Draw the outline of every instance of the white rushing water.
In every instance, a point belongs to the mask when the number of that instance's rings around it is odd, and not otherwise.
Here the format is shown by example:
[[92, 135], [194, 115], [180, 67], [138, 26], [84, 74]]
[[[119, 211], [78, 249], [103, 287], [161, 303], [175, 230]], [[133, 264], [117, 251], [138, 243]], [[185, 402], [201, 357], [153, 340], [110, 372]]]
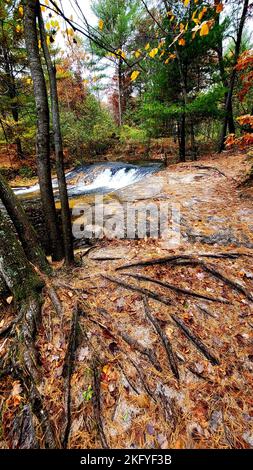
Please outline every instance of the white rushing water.
[[[67, 173], [66, 176], [69, 196], [71, 197], [89, 193], [105, 193], [114, 191], [126, 187], [139, 181], [143, 178], [155, 172], [159, 168], [159, 164], [148, 165], [134, 165], [118, 163], [106, 163], [104, 164], [96, 164], [79, 167]], [[24, 197], [32, 197], [39, 193], [39, 184], [32, 185], [34, 186], [26, 187], [14, 188], [14, 192], [19, 196]], [[55, 196], [58, 197], [58, 183], [56, 179], [52, 180]]]

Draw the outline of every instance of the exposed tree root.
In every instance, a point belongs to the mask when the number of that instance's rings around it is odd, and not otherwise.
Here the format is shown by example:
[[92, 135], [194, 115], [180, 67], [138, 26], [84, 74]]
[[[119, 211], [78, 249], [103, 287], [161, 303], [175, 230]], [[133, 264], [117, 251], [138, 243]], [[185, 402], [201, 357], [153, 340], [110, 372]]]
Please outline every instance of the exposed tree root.
[[96, 420], [98, 431], [98, 433], [102, 447], [103, 449], [109, 448], [105, 435], [103, 427], [102, 419], [101, 414], [101, 399], [100, 395], [101, 375], [101, 365], [97, 357], [95, 355], [93, 358], [92, 370], [93, 370], [94, 392], [93, 403], [95, 422]]
[[147, 289], [142, 288], [135, 286], [134, 286], [123, 281], [119, 281], [116, 279], [110, 276], [106, 275], [102, 275], [104, 278], [119, 285], [120, 286], [130, 290], [138, 292], [144, 295], [145, 296], [149, 297], [165, 304], [166, 305], [173, 305], [172, 301], [166, 297], [157, 294]]
[[[27, 391], [27, 397], [30, 403], [32, 411], [39, 421], [43, 432], [43, 438], [46, 448], [53, 449], [60, 448], [61, 446], [57, 440], [51, 423], [47, 412], [43, 404], [43, 400], [40, 394], [32, 376], [28, 371], [24, 372], [24, 370], [15, 368], [19, 380], [23, 381], [24, 387]], [[24, 439], [22, 436], [20, 438]]]
[[122, 372], [122, 373], [130, 386], [137, 395], [140, 395], [140, 393], [133, 383], [132, 380], [130, 380], [126, 372], [121, 363], [118, 363], [118, 365], [119, 367]]
[[229, 303], [229, 301], [223, 298], [217, 297], [216, 298], [199, 293], [186, 288], [182, 288], [175, 285], [170, 284], [150, 277], [137, 274], [132, 274], [122, 273], [122, 275], [128, 276], [137, 279], [154, 283], [159, 285], [165, 288], [167, 288], [176, 292], [195, 297], [214, 302]]
[[170, 343], [166, 334], [165, 334], [156, 318], [153, 316], [149, 308], [149, 306], [146, 298], [144, 296], [144, 305], [145, 313], [147, 317], [153, 325], [155, 329], [160, 337], [166, 351], [170, 367], [174, 376], [179, 380], [179, 374], [177, 362], [176, 357], [172, 349], [172, 347]]
[[201, 373], [196, 370], [193, 366], [189, 365], [188, 367], [187, 365], [187, 369], [194, 375], [200, 379], [208, 382], [212, 384], [213, 384], [213, 381], [211, 380], [207, 377]]
[[192, 342], [214, 366], [220, 364], [219, 360], [211, 353], [203, 343], [195, 334], [191, 332], [183, 320], [179, 319], [176, 315], [172, 314], [171, 313], [171, 317], [179, 328], [180, 328], [186, 337], [192, 341]]
[[115, 271], [120, 270], [127, 269], [133, 267], [158, 265], [159, 264], [168, 264], [173, 263], [173, 264], [177, 261], [186, 260], [187, 263], [191, 263], [191, 261], [196, 264], [201, 263], [198, 259], [198, 257], [202, 257], [218, 259], [235, 259], [241, 256], [253, 257], [253, 254], [245, 252], [233, 252], [229, 253], [225, 252], [219, 253], [193, 253], [177, 255], [168, 256], [160, 258], [156, 258], [145, 260], [141, 260], [133, 263], [129, 263], [115, 268]]
[[205, 271], [211, 274], [215, 277], [221, 280], [225, 283], [227, 284], [235, 290], [236, 290], [244, 295], [248, 300], [253, 301], [253, 296], [251, 292], [239, 283], [236, 281], [231, 279], [226, 276], [221, 272], [214, 267], [213, 265], [204, 263], [202, 261], [201, 265]]
[[158, 390], [158, 395], [160, 399], [163, 406], [162, 410], [163, 410], [165, 420], [168, 422], [172, 423], [172, 430], [175, 430], [179, 417], [177, 412], [176, 414], [175, 406], [173, 400], [174, 399], [168, 399], [164, 390], [164, 386], [162, 384], [159, 391]]
[[33, 422], [33, 415], [32, 410], [30, 405], [25, 405], [20, 412], [16, 413], [13, 421], [13, 425], [9, 435], [10, 442], [12, 443], [12, 448], [17, 449], [39, 449], [39, 444]]
[[205, 307], [198, 305], [197, 304], [197, 308], [206, 315], [211, 317], [215, 319], [217, 319], [217, 316], [215, 315], [211, 312]]
[[61, 302], [55, 290], [52, 286], [47, 286], [47, 291], [53, 306], [57, 314], [60, 318], [63, 316], [63, 312], [64, 310]]
[[[133, 338], [128, 334], [122, 331], [113, 325], [113, 330], [117, 329], [116, 330], [117, 335], [118, 335], [130, 346], [136, 350], [143, 355], [147, 357], [151, 363], [156, 369], [156, 370], [161, 371], [162, 369], [159, 363], [155, 353], [152, 349], [148, 348], [146, 348], [139, 342]], [[98, 321], [94, 319], [89, 315], [86, 315], [88, 319], [95, 324], [96, 324], [110, 335], [113, 339], [117, 340], [116, 336], [111, 329], [110, 329], [105, 325]]]
[[157, 401], [154, 395], [150, 389], [148, 385], [144, 375], [142, 371], [142, 369], [139, 364], [138, 364], [131, 358], [129, 358], [129, 360], [132, 364], [136, 370], [144, 389], [146, 392], [154, 402], [158, 402]]
[[74, 366], [74, 362], [76, 346], [77, 338], [77, 331], [78, 319], [79, 313], [77, 305], [73, 312], [70, 335], [69, 338], [68, 346], [65, 357], [63, 371], [63, 377], [65, 380], [65, 395], [66, 413], [66, 417], [63, 430], [62, 446], [65, 448], [67, 447], [68, 441], [71, 425], [71, 378]]
[[190, 255], [177, 255], [173, 256], [170, 256], [161, 258], [157, 258], [146, 260], [141, 260], [133, 263], [129, 263], [115, 268], [115, 271], [126, 269], [133, 267], [146, 266], [150, 266], [158, 264], [165, 264], [173, 262], [179, 259], [185, 259], [189, 260], [190, 259]]
[[7, 325], [3, 327], [0, 331], [0, 338], [3, 337], [7, 336], [9, 334], [11, 335], [13, 331], [13, 327], [17, 324], [18, 324], [21, 319], [23, 315], [23, 312], [21, 311], [18, 316]]
[[229, 177], [216, 167], [205, 165], [191, 165], [191, 168], [202, 169], [211, 170], [215, 171], [220, 174], [220, 175], [225, 177], [227, 178]]
[[142, 354], [142, 355], [147, 356], [152, 365], [159, 371], [163, 371], [158, 361], [155, 353], [152, 349], [148, 348], [146, 348], [139, 342], [126, 333], [120, 332], [119, 330], [119, 333], [125, 342]]

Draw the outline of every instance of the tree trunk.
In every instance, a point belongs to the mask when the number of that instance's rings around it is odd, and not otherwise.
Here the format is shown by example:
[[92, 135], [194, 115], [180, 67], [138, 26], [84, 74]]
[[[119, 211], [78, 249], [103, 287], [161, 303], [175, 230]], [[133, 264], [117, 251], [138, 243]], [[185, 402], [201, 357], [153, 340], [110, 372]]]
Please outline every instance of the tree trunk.
[[[18, 123], [19, 119], [19, 115], [18, 104], [14, 101], [17, 97], [17, 90], [15, 82], [15, 79], [12, 66], [11, 59], [7, 50], [3, 44], [2, 51], [3, 49], [4, 66], [6, 77], [6, 83], [8, 88], [7, 91], [9, 97], [11, 101], [11, 111], [14, 122]], [[19, 137], [15, 137], [15, 141], [17, 148], [17, 154], [19, 159], [23, 159], [24, 155], [23, 154], [21, 141]]]
[[50, 157], [49, 144], [50, 140], [49, 133], [49, 113], [46, 86], [40, 58], [36, 25], [36, 5], [33, 0], [24, 0], [24, 32], [28, 57], [33, 83], [35, 100], [37, 115], [37, 136], [36, 140], [37, 168], [39, 180], [42, 204], [50, 239], [53, 259], [58, 260], [62, 259], [63, 255], [63, 250], [59, 227], [57, 221], [51, 177]]
[[119, 121], [119, 125], [121, 128], [122, 124], [122, 95], [123, 97], [122, 88], [123, 88], [122, 83], [122, 60], [120, 57], [118, 67], [118, 103]]
[[194, 127], [193, 123], [191, 120], [190, 127], [190, 132], [191, 144], [192, 160], [195, 161], [197, 160], [197, 147], [195, 138]]
[[0, 210], [0, 275], [3, 279], [15, 298], [16, 302], [21, 303], [27, 298], [36, 293], [37, 294], [42, 289], [43, 284], [38, 276], [32, 268], [18, 239], [6, 216]]
[[229, 116], [231, 116], [232, 106], [232, 101], [237, 71], [235, 67], [237, 63], [239, 57], [243, 31], [247, 15], [249, 4], [249, 0], [244, 0], [243, 8], [238, 30], [235, 48], [234, 59], [233, 67], [230, 79], [228, 92], [226, 101], [225, 110], [225, 116], [220, 138], [219, 148], [219, 152], [223, 151], [225, 147], [225, 141], [229, 119]]
[[51, 102], [52, 120], [53, 126], [56, 161], [57, 176], [58, 180], [60, 198], [63, 233], [64, 246], [65, 260], [66, 264], [73, 264], [74, 258], [72, 228], [71, 217], [69, 206], [67, 188], [64, 169], [64, 164], [63, 147], [61, 130], [57, 87], [56, 70], [52, 62], [46, 39], [46, 33], [43, 19], [41, 11], [39, 6], [38, 10], [41, 39], [44, 55], [46, 62], [49, 78]]
[[186, 160], [186, 119], [185, 112], [183, 112], [180, 119], [179, 130], [179, 161], [181, 162], [185, 162]]
[[45, 255], [38, 241], [36, 233], [29, 220], [21, 204], [8, 184], [5, 179], [0, 172], [0, 199], [4, 205], [15, 228], [27, 257], [31, 262], [37, 266], [43, 271], [48, 273], [50, 272], [50, 268]]
[[[217, 52], [219, 64], [220, 73], [223, 86], [228, 90], [229, 86], [224, 65], [223, 52], [223, 50], [222, 39], [218, 45]], [[235, 127], [233, 115], [233, 111], [232, 100], [229, 104], [228, 113], [228, 125], [229, 133], [235, 133]], [[228, 96], [228, 92], [226, 92], [225, 95], [225, 108]]]

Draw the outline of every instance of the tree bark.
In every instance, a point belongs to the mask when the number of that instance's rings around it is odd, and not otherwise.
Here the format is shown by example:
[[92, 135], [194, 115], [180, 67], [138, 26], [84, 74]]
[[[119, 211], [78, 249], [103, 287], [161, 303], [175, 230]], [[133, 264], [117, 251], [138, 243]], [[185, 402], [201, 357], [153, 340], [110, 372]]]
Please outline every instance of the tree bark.
[[122, 58], [119, 59], [118, 68], [118, 105], [119, 121], [119, 125], [121, 128], [122, 124], [122, 107], [123, 109], [122, 103], [122, 99], [123, 95], [122, 91], [123, 87], [122, 82]]
[[186, 160], [186, 119], [185, 112], [183, 112], [180, 117], [179, 130], [179, 136], [178, 134], [179, 140], [179, 161], [181, 162], [185, 162]]
[[41, 290], [43, 284], [38, 276], [32, 268], [26, 256], [21, 244], [15, 234], [6, 216], [0, 210], [0, 275], [4, 280], [6, 284], [12, 293], [16, 301], [22, 303], [22, 301], [33, 295]]
[[50, 88], [51, 106], [53, 128], [56, 160], [56, 165], [60, 199], [61, 205], [61, 210], [63, 233], [64, 246], [65, 260], [66, 264], [72, 264], [74, 260], [73, 242], [71, 216], [69, 206], [67, 188], [64, 167], [63, 144], [60, 123], [60, 118], [58, 96], [57, 88], [56, 71], [55, 67], [52, 62], [46, 39], [46, 33], [43, 19], [40, 7], [38, 1], [38, 13], [42, 47], [45, 59], [49, 77]]
[[[15, 100], [17, 97], [17, 90], [11, 60], [8, 51], [4, 45], [2, 45], [3, 56], [4, 60], [4, 66], [6, 77], [6, 82], [8, 89], [8, 95], [11, 101], [11, 111], [14, 122], [18, 124], [19, 118], [19, 111], [17, 102]], [[17, 154], [19, 159], [23, 159], [24, 155], [23, 154], [21, 141], [20, 137], [15, 137], [15, 141], [17, 148]]]
[[40, 58], [36, 25], [36, 5], [33, 0], [24, 0], [24, 32], [28, 58], [33, 82], [35, 100], [37, 115], [37, 133], [36, 142], [37, 166], [43, 209], [51, 244], [52, 254], [53, 260], [61, 260], [63, 256], [63, 250], [59, 227], [57, 221], [52, 184], [51, 178], [50, 155], [49, 144], [50, 140], [49, 131], [49, 112], [46, 85]]
[[[218, 44], [216, 51], [218, 56], [218, 60], [219, 64], [220, 74], [223, 86], [228, 90], [229, 87], [228, 79], [227, 78], [224, 63], [223, 53], [223, 49], [222, 38], [221, 38]], [[233, 110], [232, 99], [229, 104], [228, 115], [228, 125], [229, 133], [235, 133], [235, 127], [233, 115]], [[228, 91], [225, 94], [225, 108], [228, 96]]]
[[223, 151], [225, 147], [225, 140], [227, 132], [228, 123], [231, 116], [232, 106], [232, 101], [237, 71], [235, 67], [237, 63], [239, 57], [243, 31], [247, 15], [249, 4], [249, 0], [244, 0], [241, 18], [240, 19], [235, 48], [234, 59], [233, 67], [229, 83], [229, 87], [226, 100], [224, 121], [221, 133], [219, 145], [219, 152]]
[[47, 273], [50, 273], [50, 268], [42, 248], [39, 243], [36, 233], [27, 216], [20, 202], [0, 172], [0, 199], [4, 205], [16, 230], [26, 255], [29, 260], [43, 271]]
[[195, 161], [197, 160], [197, 154], [198, 152], [195, 138], [194, 127], [193, 121], [191, 121], [190, 126], [190, 132], [191, 144], [192, 160]]

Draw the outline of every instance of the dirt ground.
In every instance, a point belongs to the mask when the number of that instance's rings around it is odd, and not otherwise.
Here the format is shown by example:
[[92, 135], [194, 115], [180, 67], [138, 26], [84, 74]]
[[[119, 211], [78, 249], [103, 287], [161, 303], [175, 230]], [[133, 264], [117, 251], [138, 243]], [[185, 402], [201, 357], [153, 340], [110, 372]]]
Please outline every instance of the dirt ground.
[[[71, 448], [253, 448], [253, 405], [252, 394], [253, 350], [253, 231], [253, 190], [237, 186], [250, 165], [247, 157], [242, 154], [225, 153], [221, 156], [214, 155], [192, 162], [170, 166], [156, 175], [118, 192], [108, 204], [151, 201], [159, 206], [165, 203], [176, 205], [177, 216], [173, 226], [164, 238], [135, 240], [103, 238], [90, 248], [80, 247], [76, 253], [78, 265], [70, 271], [56, 263], [54, 277], [46, 282], [42, 319], [36, 343], [40, 359], [41, 383], [37, 386], [59, 445]], [[0, 407], [2, 418], [2, 427], [0, 433], [0, 448], [16, 446], [19, 436], [17, 417], [30, 403], [23, 382], [17, 377], [15, 381], [8, 375], [0, 379]], [[0, 315], [0, 359], [4, 358], [12, 346], [12, 337], [1, 338], [1, 329], [11, 321], [13, 313], [11, 298], [2, 304]], [[45, 443], [38, 419], [33, 418], [37, 446], [43, 447]], [[52, 296], [52, 287], [59, 300]]]

